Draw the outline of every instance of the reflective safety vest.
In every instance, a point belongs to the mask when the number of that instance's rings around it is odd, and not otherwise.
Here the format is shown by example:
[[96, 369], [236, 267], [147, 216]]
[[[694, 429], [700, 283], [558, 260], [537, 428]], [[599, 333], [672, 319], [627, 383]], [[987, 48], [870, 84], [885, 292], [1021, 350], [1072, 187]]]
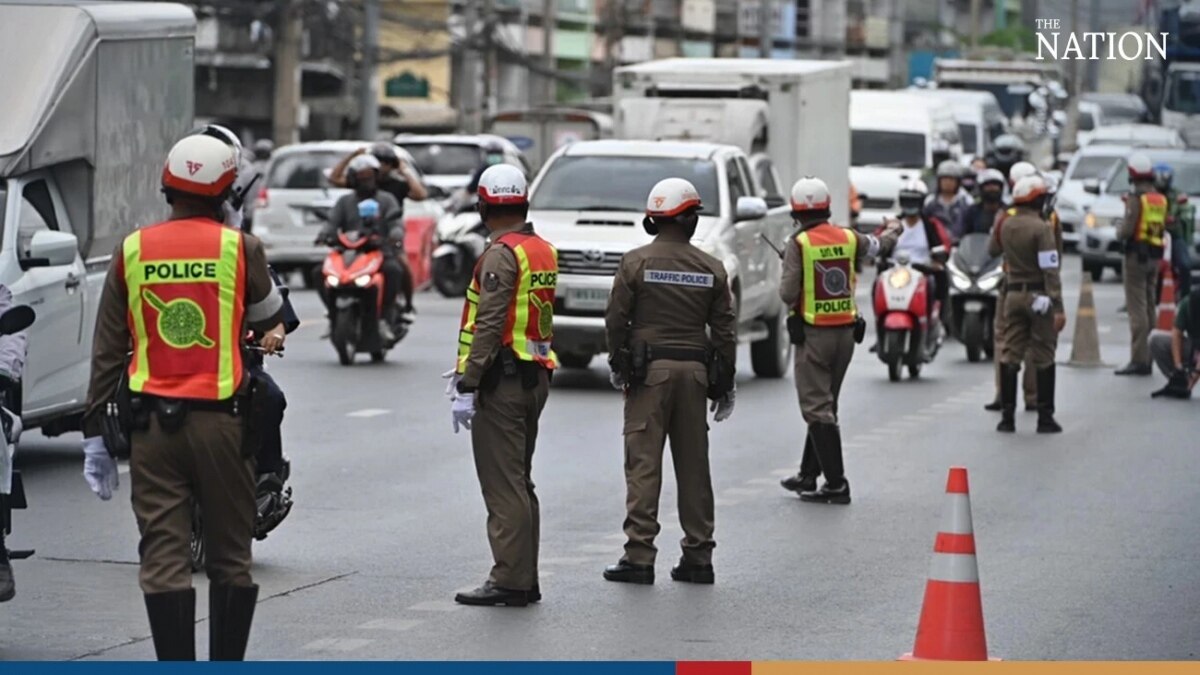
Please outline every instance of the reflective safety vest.
[[825, 223], [800, 233], [796, 238], [802, 252], [803, 292], [795, 311], [799, 313], [807, 324], [818, 326], [843, 326], [853, 324], [857, 316], [855, 297], [855, 278], [854, 263], [856, 259], [857, 237], [850, 230]]
[[[557, 253], [555, 248], [536, 235], [512, 231], [500, 237], [495, 242], [510, 249], [518, 261], [518, 276], [515, 291], [510, 304], [501, 342], [518, 360], [535, 362], [548, 369], [558, 368], [557, 358], [551, 347], [553, 335], [553, 310], [558, 272]], [[481, 288], [481, 259], [475, 269], [466, 297], [460, 325], [458, 356], [456, 371], [460, 375], [464, 373], [475, 333], [476, 316]]]
[[128, 370], [130, 390], [165, 397], [210, 400], [228, 400], [239, 388], [243, 375], [241, 340], [245, 305], [246, 275], [241, 232], [207, 219], [173, 220], [136, 231], [125, 238], [123, 246], [124, 277], [127, 290], [127, 319], [133, 339], [133, 353]]
[[1140, 195], [1140, 219], [1134, 231], [1134, 240], [1159, 249], [1163, 248], [1163, 235], [1165, 230], [1166, 218], [1169, 205], [1165, 196], [1156, 192], [1152, 192]]

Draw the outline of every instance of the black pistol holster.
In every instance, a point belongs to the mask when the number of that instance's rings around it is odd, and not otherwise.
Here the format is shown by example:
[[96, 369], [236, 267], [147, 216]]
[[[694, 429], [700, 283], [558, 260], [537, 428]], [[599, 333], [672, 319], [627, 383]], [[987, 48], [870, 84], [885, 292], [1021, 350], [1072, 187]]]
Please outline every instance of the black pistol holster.
[[105, 405], [102, 415], [102, 437], [111, 456], [117, 459], [129, 459], [132, 451], [131, 442], [132, 432], [148, 430], [150, 409], [146, 397], [131, 391], [128, 386], [127, 368], [124, 368], [111, 398]]
[[735, 387], [735, 367], [733, 363], [725, 359], [718, 351], [710, 348], [707, 363], [708, 387], [706, 393], [707, 398], [714, 401], [722, 399]]
[[787, 329], [790, 341], [793, 345], [800, 346], [804, 345], [806, 340], [805, 331], [805, 322], [801, 315], [793, 313], [787, 318]]
[[853, 326], [853, 339], [856, 344], [861, 344], [865, 338], [866, 328], [866, 322], [864, 318], [861, 314], [856, 314]]
[[648, 345], [644, 342], [630, 342], [630, 373], [629, 377], [626, 381], [630, 387], [638, 386], [644, 383], [647, 375], [649, 362], [648, 353]]

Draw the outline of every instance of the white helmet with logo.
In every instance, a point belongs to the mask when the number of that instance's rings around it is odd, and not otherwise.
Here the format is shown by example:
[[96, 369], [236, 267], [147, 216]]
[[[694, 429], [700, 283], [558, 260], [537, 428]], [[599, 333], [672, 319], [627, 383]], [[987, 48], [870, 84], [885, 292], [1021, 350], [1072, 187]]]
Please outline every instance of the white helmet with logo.
[[478, 196], [483, 203], [494, 205], [515, 205], [526, 204], [528, 200], [527, 182], [525, 176], [521, 170], [509, 164], [498, 164], [490, 167], [483, 172], [479, 180], [478, 189]]
[[1128, 158], [1128, 172], [1130, 179], [1137, 180], [1153, 180], [1154, 176], [1153, 166], [1149, 157], [1143, 153], [1135, 153]]
[[821, 210], [830, 210], [831, 198], [829, 190], [825, 182], [818, 178], [807, 176], [797, 181], [793, 186], [791, 192], [791, 208], [794, 213]]
[[1047, 194], [1047, 186], [1045, 181], [1038, 175], [1031, 175], [1020, 179], [1015, 185], [1013, 189], [1013, 200], [1014, 204], [1026, 204], [1031, 202], [1042, 196]]
[[668, 178], [658, 182], [652, 189], [647, 197], [646, 215], [653, 218], [673, 218], [682, 214], [693, 208], [697, 209], [701, 208], [701, 198], [695, 186], [690, 182], [681, 178]]
[[909, 216], [915, 216], [920, 214], [928, 195], [928, 189], [925, 183], [918, 179], [908, 179], [901, 187], [898, 193], [898, 201], [902, 215]]
[[381, 164], [377, 158], [371, 154], [362, 154], [354, 157], [350, 162], [347, 169], [352, 173], [357, 173], [370, 170], [380, 170]]
[[1009, 171], [1009, 181], [1014, 186], [1022, 179], [1029, 176], [1038, 175], [1038, 170], [1033, 164], [1027, 161], [1022, 161], [1014, 164]]
[[163, 190], [216, 200], [224, 198], [232, 187], [238, 175], [238, 159], [232, 146], [209, 135], [195, 135], [182, 138], [169, 152], [162, 174]]

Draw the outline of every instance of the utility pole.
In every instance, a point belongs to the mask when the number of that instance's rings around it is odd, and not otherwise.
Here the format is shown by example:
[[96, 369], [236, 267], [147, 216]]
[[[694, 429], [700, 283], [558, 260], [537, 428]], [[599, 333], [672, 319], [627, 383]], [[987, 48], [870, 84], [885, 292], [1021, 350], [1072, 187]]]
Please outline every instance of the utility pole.
[[[1087, 63], [1087, 86], [1089, 91], [1097, 91], [1099, 87], [1099, 80], [1100, 60], [1089, 60]], [[1093, 32], [1101, 32], [1100, 19], [1100, 0], [1091, 0], [1090, 7], [1089, 30]]]
[[278, 147], [299, 142], [298, 118], [301, 101], [301, 52], [303, 28], [302, 3], [298, 0], [278, 0], [277, 5], [277, 38], [274, 49], [274, 84], [273, 117], [274, 140]]
[[772, 41], [771, 20], [771, 0], [759, 0], [759, 52], [761, 58], [770, 58], [771, 54]]
[[364, 20], [362, 36], [362, 64], [360, 98], [360, 126], [359, 135], [362, 140], [375, 141], [379, 134], [379, 103], [377, 85], [377, 67], [379, 44], [379, 24], [381, 20], [380, 0], [364, 0]]
[[495, 11], [494, 0], [483, 0], [484, 9], [483, 26], [483, 39], [484, 43], [483, 62], [483, 99], [478, 110], [478, 120], [475, 126], [477, 130], [482, 131], [486, 121], [494, 109], [493, 105], [495, 93], [496, 63], [496, 53], [494, 41], [494, 32], [497, 26], [497, 20]]
[[[1063, 134], [1065, 143], [1061, 144], [1062, 149], [1073, 149], [1077, 147], [1076, 141], [1078, 110], [1080, 91], [1080, 76], [1077, 58], [1069, 60], [1070, 96], [1067, 114], [1067, 122]], [[1071, 0], [1071, 32], [1077, 35], [1079, 26], [1079, 0]]]
[[557, 30], [557, 0], [543, 0], [542, 19], [543, 34], [542, 39], [542, 65], [544, 70], [539, 79], [541, 86], [541, 93], [539, 103], [546, 105], [552, 105], [557, 102], [557, 84], [552, 74], [556, 69], [556, 61], [554, 51], [554, 36]]
[[467, 133], [479, 131], [475, 125], [480, 104], [479, 98], [480, 70], [478, 66], [480, 59], [480, 50], [478, 40], [478, 4], [476, 0], [468, 0], [463, 7], [464, 29], [466, 39], [461, 61], [459, 114], [460, 126]]
[[980, 20], [981, 0], [971, 0], [970, 5], [970, 23], [971, 21], [970, 45], [973, 50], [978, 47], [978, 43], [980, 31]]

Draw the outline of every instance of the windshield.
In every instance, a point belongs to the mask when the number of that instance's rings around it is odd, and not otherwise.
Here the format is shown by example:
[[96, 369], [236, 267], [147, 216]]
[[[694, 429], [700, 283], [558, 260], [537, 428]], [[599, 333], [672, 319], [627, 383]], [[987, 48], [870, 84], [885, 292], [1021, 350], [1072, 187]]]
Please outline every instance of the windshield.
[[547, 169], [531, 200], [531, 208], [535, 210], [576, 210], [644, 212], [649, 187], [666, 178], [678, 177], [688, 179], [699, 191], [703, 207], [700, 213], [704, 215], [719, 215], [720, 207], [716, 167], [712, 161], [653, 157], [565, 156], [553, 162]]
[[323, 172], [336, 166], [346, 153], [324, 152], [296, 152], [281, 155], [272, 163], [266, 183], [267, 188], [282, 189], [319, 189], [331, 187]]
[[1119, 158], [1094, 156], [1092, 157], [1080, 157], [1071, 170], [1068, 176], [1068, 180], [1084, 180], [1094, 178], [1099, 178], [1105, 175], [1112, 166], [1119, 161]]
[[472, 144], [405, 143], [399, 144], [412, 155], [420, 171], [427, 175], [473, 175], [485, 160], [482, 148]]
[[977, 129], [976, 125], [967, 123], [959, 123], [958, 128], [962, 146], [962, 152], [974, 155], [977, 151]]
[[925, 136], [918, 133], [866, 130], [852, 130], [851, 141], [851, 165], [856, 167], [879, 166], [920, 169], [926, 166]]
[[1200, 113], [1200, 72], [1183, 71], [1170, 74], [1167, 86], [1165, 108], [1173, 111], [1185, 113]]
[[[1169, 165], [1173, 172], [1172, 188], [1177, 192], [1192, 195], [1200, 195], [1200, 162], [1188, 162], [1173, 160], [1164, 163]], [[1109, 183], [1105, 191], [1110, 194], [1122, 194], [1128, 191], [1130, 187], [1125, 161], [1121, 161], [1112, 170]], [[1152, 158], [1153, 163], [1157, 163], [1161, 160]]]

